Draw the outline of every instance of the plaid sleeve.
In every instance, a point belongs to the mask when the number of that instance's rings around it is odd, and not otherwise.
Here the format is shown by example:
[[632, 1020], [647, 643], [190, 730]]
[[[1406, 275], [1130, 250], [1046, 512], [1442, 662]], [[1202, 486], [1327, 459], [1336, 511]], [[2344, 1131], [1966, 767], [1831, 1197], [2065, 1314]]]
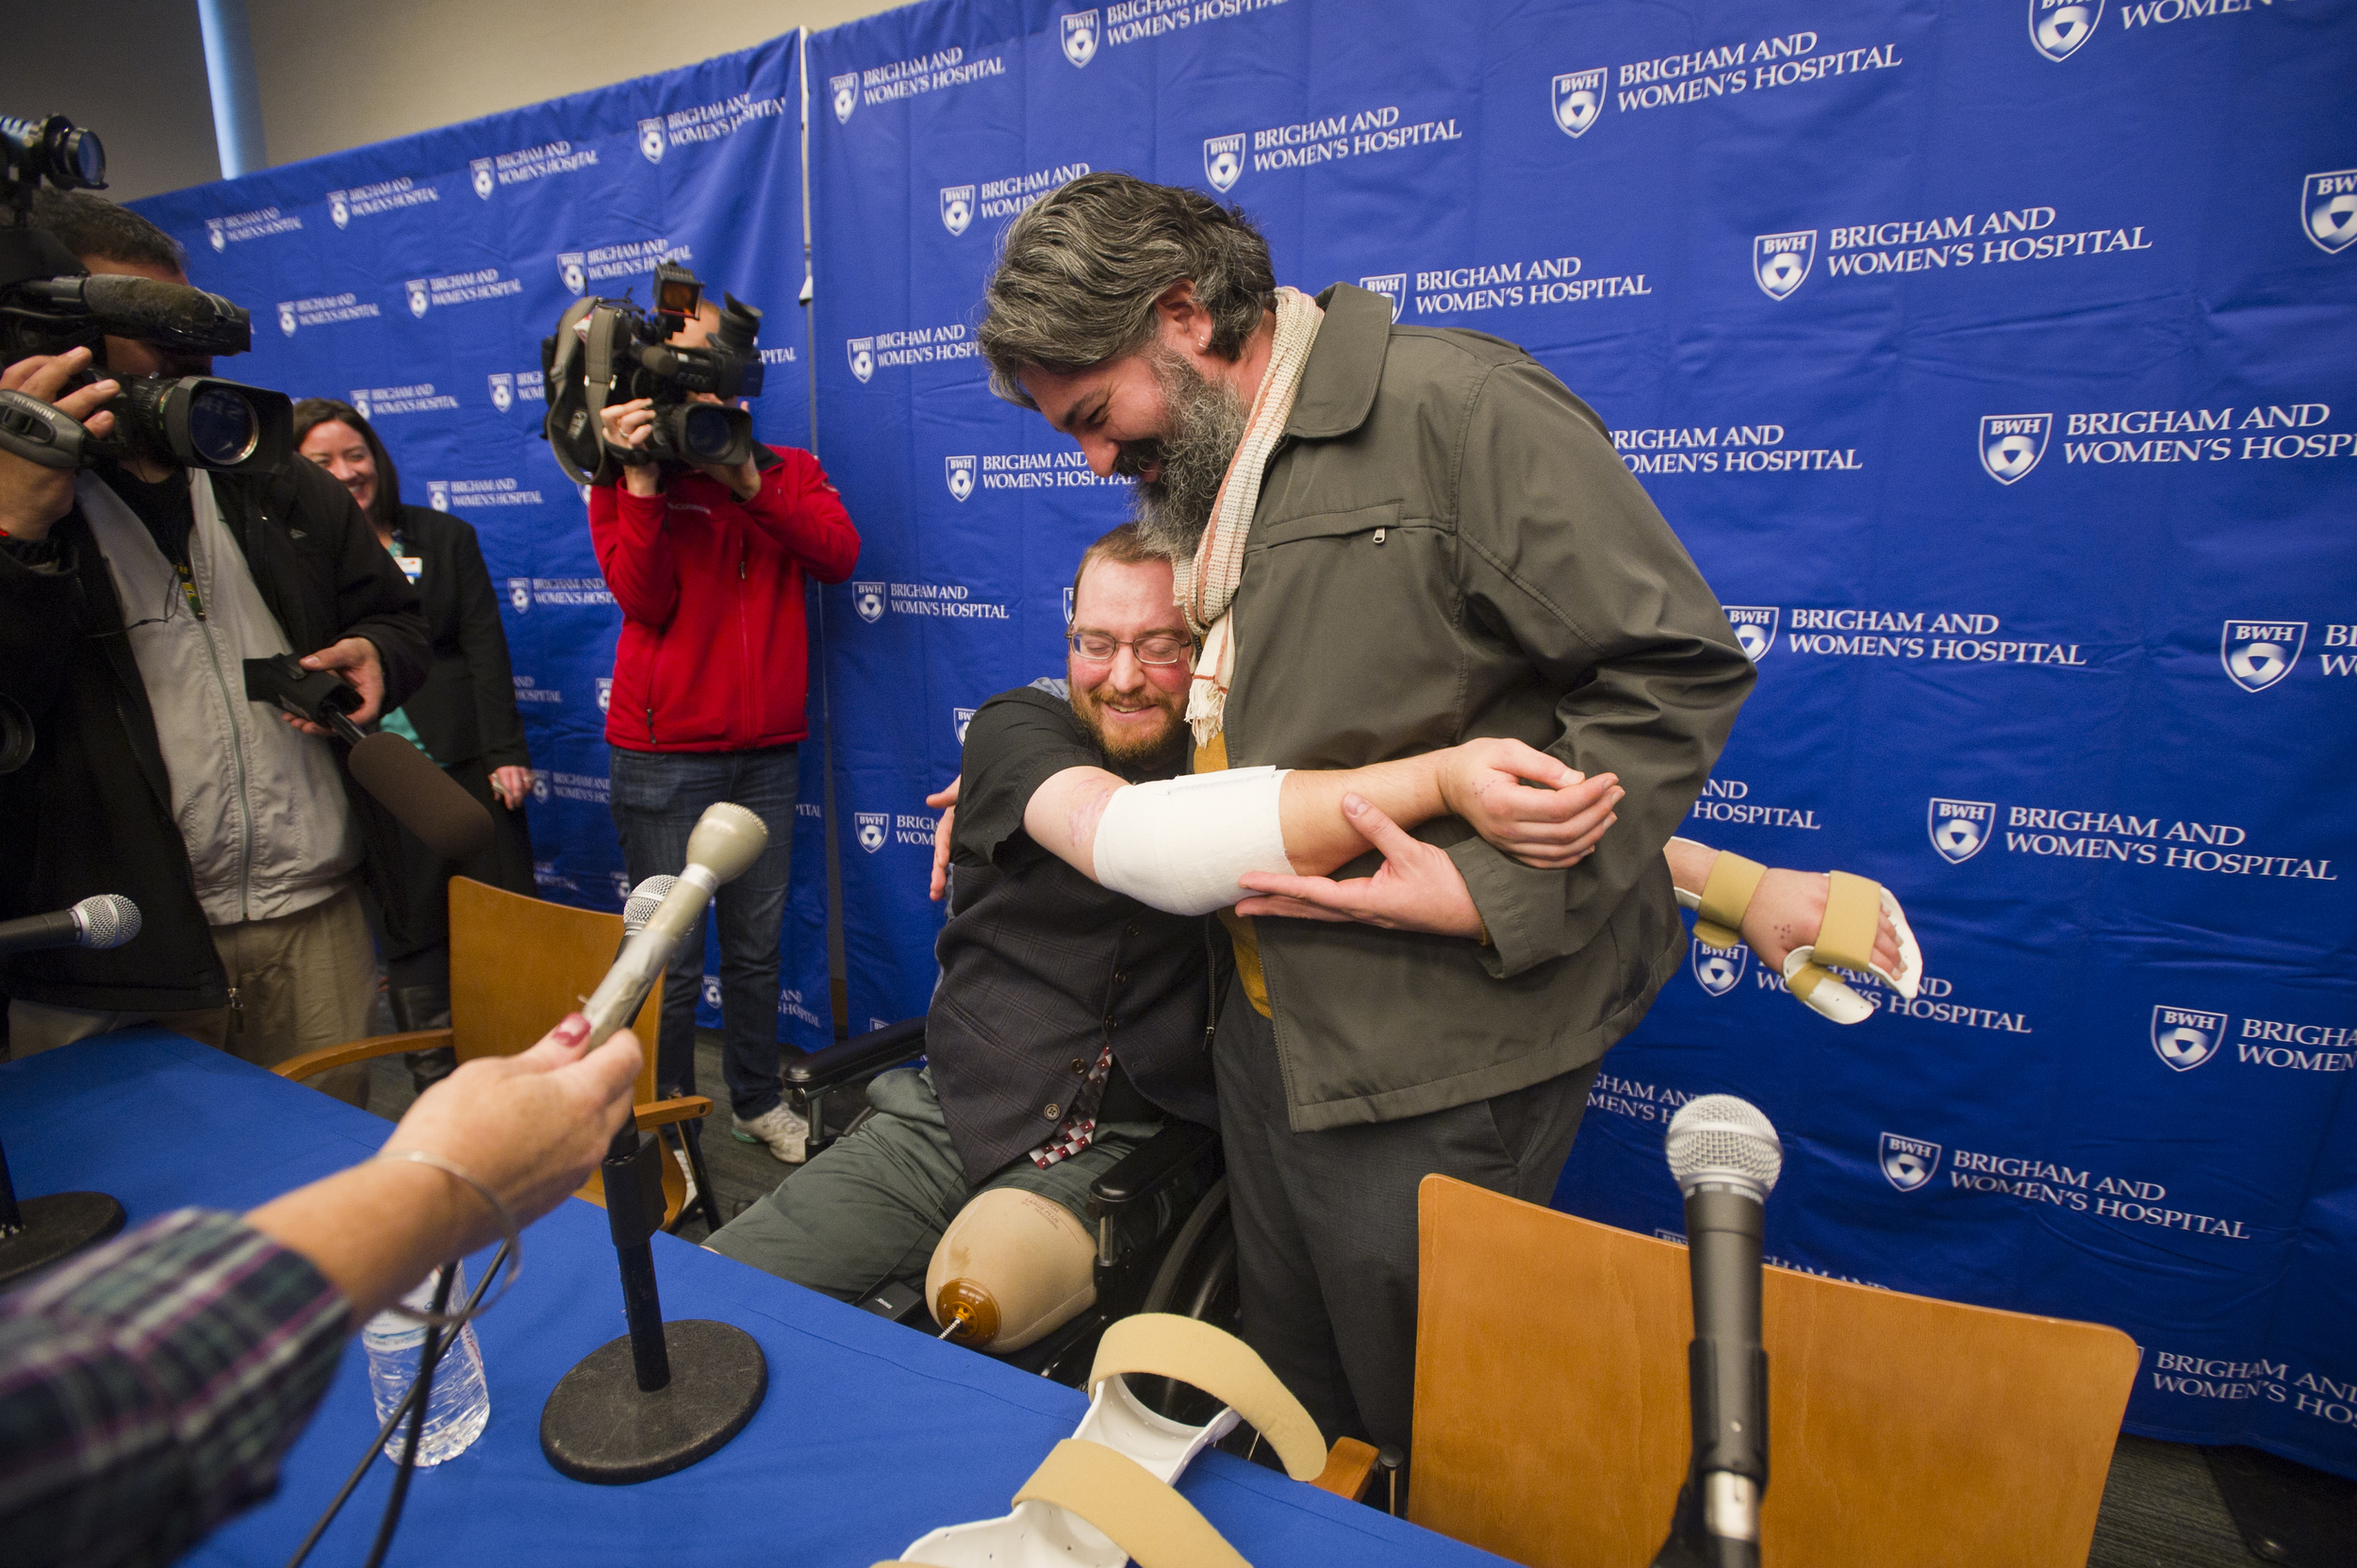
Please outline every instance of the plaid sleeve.
[[339, 1358], [348, 1318], [345, 1297], [305, 1258], [272, 1242], [232, 1215], [187, 1209], [162, 1217], [0, 1298], [0, 1568], [20, 1563], [159, 1564], [171, 1561], [220, 1521], [274, 1491], [279, 1461], [327, 1387]]

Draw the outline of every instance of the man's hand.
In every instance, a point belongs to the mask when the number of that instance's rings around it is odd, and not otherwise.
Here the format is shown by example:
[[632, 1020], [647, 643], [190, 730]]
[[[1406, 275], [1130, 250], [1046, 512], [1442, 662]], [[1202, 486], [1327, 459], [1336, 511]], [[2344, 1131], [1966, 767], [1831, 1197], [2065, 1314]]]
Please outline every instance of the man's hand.
[[[362, 695], [362, 705], [349, 716], [354, 724], [365, 724], [380, 716], [385, 693], [385, 677], [376, 647], [365, 637], [354, 636], [342, 639], [300, 660], [305, 669], [334, 671]], [[304, 733], [324, 737], [332, 733], [328, 729], [288, 714], [281, 714], [289, 725]]]
[[[1813, 945], [1821, 925], [1830, 884], [1826, 875], [1770, 867], [1762, 878], [1741, 921], [1739, 934], [1758, 957], [1780, 973], [1786, 958], [1796, 946]], [[1901, 972], [1902, 957], [1896, 931], [1887, 912], [1878, 916], [1872, 961], [1893, 976]]]
[[932, 901], [941, 901], [946, 891], [955, 813], [962, 779], [961, 775], [956, 777], [943, 789], [924, 798], [926, 805], [944, 811], [935, 827], [930, 891]]
[[1625, 795], [1611, 773], [1586, 778], [1556, 757], [1511, 738], [1486, 738], [1464, 743], [1442, 753], [1438, 781], [1445, 809], [1466, 820], [1489, 843], [1513, 858], [1540, 869], [1563, 869], [1586, 858], [1616, 819], [1610, 809]]
[[[113, 432], [115, 416], [102, 409], [120, 388], [110, 378], [60, 396], [65, 384], [91, 364], [91, 351], [77, 347], [59, 356], [32, 356], [0, 370], [0, 388], [20, 392], [53, 405], [84, 423], [92, 436], [104, 437]], [[0, 531], [27, 541], [45, 540], [51, 528], [74, 506], [74, 470], [49, 468], [8, 453], [0, 453]]]
[[503, 806], [511, 812], [520, 807], [529, 794], [531, 784], [531, 768], [507, 764], [495, 769], [490, 776], [491, 788]]
[[[600, 417], [602, 435], [609, 446], [642, 454], [650, 439], [654, 420], [651, 399], [642, 398], [602, 406]], [[632, 495], [649, 499], [663, 492], [659, 465], [642, 460], [622, 465], [623, 485]]]
[[1355, 793], [1344, 797], [1342, 808], [1354, 829], [1386, 858], [1373, 877], [1344, 880], [1254, 872], [1243, 876], [1240, 884], [1261, 897], [1247, 898], [1235, 905], [1238, 914], [1366, 923], [1387, 929], [1476, 938], [1485, 928], [1460, 874], [1445, 850], [1413, 838], [1376, 806]]

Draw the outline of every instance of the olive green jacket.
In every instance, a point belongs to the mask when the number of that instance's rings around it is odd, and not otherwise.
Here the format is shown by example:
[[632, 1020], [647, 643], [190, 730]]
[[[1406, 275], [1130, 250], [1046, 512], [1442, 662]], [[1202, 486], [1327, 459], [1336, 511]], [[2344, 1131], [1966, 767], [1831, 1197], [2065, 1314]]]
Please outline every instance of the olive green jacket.
[[[1538, 871], [1507, 858], [1454, 817], [1427, 822], [1415, 835], [1450, 850], [1495, 945], [1358, 925], [1263, 917], [1255, 922], [1294, 1130], [1400, 1119], [1522, 1088], [1593, 1061], [1639, 1021], [1683, 956], [1685, 938], [1661, 850], [1698, 796], [1755, 676], [1711, 589], [1614, 451], [1600, 419], [1520, 348], [1481, 333], [1394, 325], [1383, 296], [1337, 284], [1256, 510], [1235, 607], [1238, 658], [1224, 725], [1231, 767], [1355, 767], [1485, 736], [1519, 737], [1589, 773], [1615, 772], [1628, 793], [1596, 852], [1568, 871]], [[1373, 852], [1334, 874], [1365, 877], [1379, 862]]]

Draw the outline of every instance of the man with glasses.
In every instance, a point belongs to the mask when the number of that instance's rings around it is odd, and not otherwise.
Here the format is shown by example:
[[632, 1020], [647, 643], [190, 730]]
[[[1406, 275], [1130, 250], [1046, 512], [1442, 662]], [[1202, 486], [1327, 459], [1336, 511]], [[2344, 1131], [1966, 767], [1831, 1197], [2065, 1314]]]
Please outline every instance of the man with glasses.
[[[895, 1281], [920, 1288], [934, 1247], [956, 1214], [982, 1192], [1008, 1186], [1054, 1201], [1085, 1226], [1090, 1183], [1172, 1118], [1216, 1126], [1208, 1037], [1214, 948], [1200, 916], [1167, 914], [1097, 883], [1076, 837], [1094, 837], [1094, 824], [1066, 820], [1063, 802], [1094, 784], [1149, 784], [1187, 773], [1191, 740], [1184, 718], [1195, 644], [1173, 597], [1172, 565], [1136, 523], [1096, 540], [1077, 570], [1063, 692], [1046, 681], [992, 698], [969, 721], [952, 850], [956, 885], [937, 951], [943, 973], [927, 1017], [927, 1066], [882, 1074], [867, 1090], [875, 1114], [717, 1234], [710, 1248], [839, 1298], [856, 1301]], [[1303, 872], [1330, 871], [1364, 848], [1342, 809], [1345, 793], [1360, 794], [1401, 821], [1422, 821], [1501, 769], [1541, 760], [1513, 741], [1484, 740], [1361, 770], [1293, 773], [1286, 792], [1281, 852]], [[1581, 858], [1609, 824], [1608, 796], [1592, 790], [1556, 821], [1525, 829], [1528, 852]]]

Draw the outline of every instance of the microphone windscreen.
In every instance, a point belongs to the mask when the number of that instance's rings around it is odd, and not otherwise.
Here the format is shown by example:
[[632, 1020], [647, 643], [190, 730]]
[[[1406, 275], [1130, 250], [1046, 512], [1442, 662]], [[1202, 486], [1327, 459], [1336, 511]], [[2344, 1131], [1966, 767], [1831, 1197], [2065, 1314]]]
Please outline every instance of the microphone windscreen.
[[188, 286], [130, 274], [95, 274], [82, 282], [83, 303], [110, 332], [185, 349], [222, 354], [245, 353], [252, 344], [249, 314], [222, 297]]
[[747, 870], [766, 846], [767, 831], [760, 816], [733, 802], [718, 802], [704, 810], [689, 837], [687, 858], [690, 865], [701, 865], [711, 869], [719, 883], [728, 883]]
[[74, 907], [82, 931], [82, 947], [94, 949], [108, 949], [125, 945], [139, 934], [141, 925], [141, 915], [136, 903], [127, 897], [114, 894], [102, 894], [84, 899]]
[[349, 765], [353, 778], [440, 858], [452, 861], [467, 861], [489, 846], [495, 830], [487, 810], [422, 752], [399, 735], [380, 731], [365, 737], [350, 751]]
[[1737, 1181], [1755, 1186], [1764, 1199], [1780, 1176], [1783, 1152], [1779, 1137], [1767, 1116], [1747, 1101], [1734, 1096], [1711, 1095], [1691, 1099], [1675, 1114], [1668, 1131], [1665, 1151], [1668, 1163], [1682, 1190], [1690, 1196], [1696, 1183], [1707, 1180]]

